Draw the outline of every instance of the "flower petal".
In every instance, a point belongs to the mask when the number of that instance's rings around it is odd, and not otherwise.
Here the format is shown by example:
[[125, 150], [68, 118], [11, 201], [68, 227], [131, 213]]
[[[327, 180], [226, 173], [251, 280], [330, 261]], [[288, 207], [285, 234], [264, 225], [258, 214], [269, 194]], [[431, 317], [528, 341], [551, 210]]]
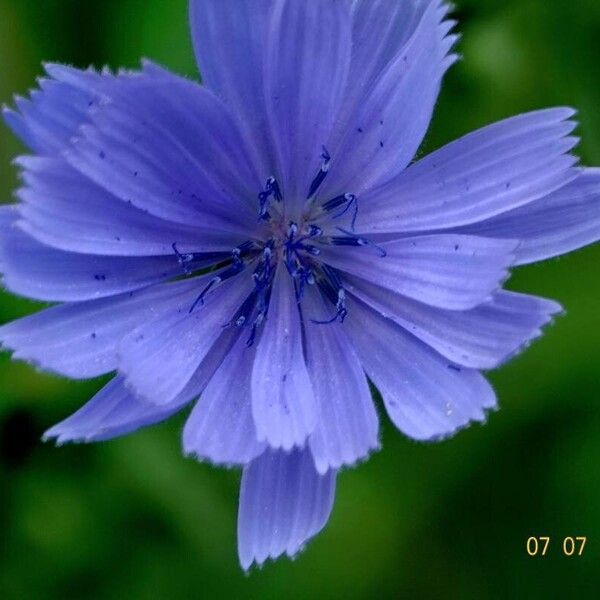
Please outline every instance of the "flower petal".
[[302, 550], [308, 540], [324, 528], [331, 512], [334, 498], [336, 473], [332, 470], [324, 475], [317, 474], [309, 449], [289, 452], [268, 450], [244, 469], [241, 486], [238, 522], [238, 552], [241, 565], [246, 571], [255, 561], [259, 566], [269, 558], [275, 559], [284, 553], [292, 557]]
[[312, 180], [318, 171], [322, 147], [329, 137], [339, 108], [347, 78], [351, 51], [351, 23], [348, 4], [340, 0], [312, 0], [308, 3], [294, 0], [282, 0], [274, 4], [266, 45], [264, 69], [266, 104], [274, 142], [279, 158], [280, 180], [286, 201], [298, 209], [304, 205]]
[[11, 292], [32, 298], [49, 301], [79, 301], [115, 295], [149, 286], [181, 274], [182, 270], [175, 256], [137, 257], [94, 256], [57, 250], [39, 243], [20, 229], [15, 206], [0, 207], [0, 269], [3, 274], [3, 283]]
[[[200, 363], [206, 358], [212, 347], [252, 289], [251, 273], [245, 272], [213, 288], [206, 296], [203, 305], [199, 305], [190, 313], [194, 301], [183, 304], [176, 310], [140, 325], [122, 340], [119, 349], [119, 371], [126, 376], [127, 384], [143, 399], [161, 406], [169, 403], [187, 384]], [[198, 286], [197, 295], [201, 293], [205, 285]]]
[[239, 336], [225, 359], [214, 375], [194, 408], [185, 425], [183, 433], [183, 447], [186, 455], [193, 455], [202, 460], [207, 460], [216, 464], [233, 465], [244, 465], [264, 452], [267, 444], [258, 442], [254, 422], [252, 417], [251, 378], [256, 349], [247, 347], [243, 336]]
[[139, 399], [125, 386], [122, 376], [117, 376], [104, 387], [87, 403], [80, 409], [68, 418], [49, 429], [44, 435], [44, 440], [55, 439], [58, 445], [70, 442], [95, 442], [102, 441], [128, 434], [141, 428], [163, 421], [183, 408], [191, 399], [186, 396], [179, 396], [167, 405], [159, 407]]
[[[348, 101], [338, 119], [339, 126], [328, 145], [334, 160], [330, 172], [323, 186], [321, 197], [330, 198], [347, 191], [358, 194], [388, 180], [403, 170], [413, 158], [420, 145], [429, 126], [443, 75], [456, 59], [455, 55], [447, 55], [457, 38], [447, 34], [455, 23], [443, 20], [448, 8], [438, 0], [433, 0], [414, 14], [413, 29], [401, 50], [396, 52], [394, 57], [374, 81], [375, 70], [379, 67], [378, 57], [380, 26], [371, 31], [371, 21], [367, 21], [361, 29], [358, 52], [371, 53], [374, 63], [364, 80], [362, 72], [353, 71], [354, 78], [349, 80], [349, 89], [345, 95]], [[408, 14], [413, 11], [402, 1], [397, 8]], [[374, 19], [376, 23], [389, 14], [391, 9], [385, 9], [384, 13]], [[396, 40], [408, 32], [401, 30]], [[367, 49], [360, 50], [366, 44], [365, 37], [369, 40]], [[360, 14], [365, 14], [365, 9], [359, 7]], [[356, 61], [358, 69], [364, 61]]]
[[308, 440], [318, 473], [325, 474], [330, 468], [337, 469], [346, 465], [351, 465], [379, 447], [378, 432], [378, 420], [368, 383], [359, 361], [341, 323], [334, 323], [327, 325], [316, 324], [313, 320], [324, 320], [326, 316], [320, 317], [320, 311], [324, 309], [322, 300], [307, 294], [303, 303], [306, 322], [307, 366], [315, 395], [320, 407], [318, 425]]
[[444, 234], [406, 238], [385, 243], [380, 247], [388, 253], [383, 257], [369, 247], [323, 247], [321, 254], [323, 260], [332, 266], [397, 293], [437, 307], [453, 310], [465, 310], [476, 306], [487, 299], [502, 284], [508, 273], [507, 268], [512, 264], [517, 243], [510, 240], [497, 240], [479, 237]]
[[516, 253], [516, 264], [526, 264], [546, 259], [572, 251], [600, 240], [600, 169], [581, 169], [578, 177], [561, 188], [550, 194], [526, 205], [500, 214], [485, 221], [461, 228], [461, 232], [502, 238], [511, 237], [521, 241]]
[[[115, 79], [109, 90], [111, 100], [90, 113], [90, 124], [83, 124], [64, 156], [75, 168], [120, 199], [161, 218], [182, 223], [223, 228], [233, 223], [257, 229], [255, 195], [264, 183], [255, 172], [239, 129], [222, 102], [200, 85], [166, 73], [160, 77], [145, 74]], [[71, 69], [54, 66], [49, 71], [57, 79], [80, 82], [82, 86], [88, 85], [84, 73]]]
[[361, 303], [350, 299], [348, 304], [349, 314], [345, 323], [365, 372], [379, 389], [390, 417], [396, 426], [408, 436], [421, 441], [436, 441], [450, 436], [473, 421], [485, 421], [485, 411], [496, 407], [494, 391], [481, 374], [477, 371], [456, 366], [391, 321], [378, 314]]
[[230, 328], [219, 337], [206, 357], [201, 363], [185, 387], [167, 404], [160, 406], [142, 400], [131, 391], [122, 376], [118, 375], [112, 380], [90, 401], [75, 413], [43, 434], [45, 439], [55, 438], [58, 444], [69, 442], [92, 442], [105, 440], [127, 434], [140, 428], [160, 422], [177, 412], [202, 392], [229, 351], [234, 337]]
[[567, 153], [577, 144], [577, 138], [567, 137], [576, 125], [569, 119], [575, 112], [568, 108], [557, 108], [520, 115], [483, 128], [449, 144], [419, 161], [388, 183], [363, 195], [357, 229], [366, 234], [408, 232], [446, 229], [480, 221], [540, 198], [564, 185], [576, 177], [577, 171], [571, 168], [577, 159]]
[[470, 368], [487, 369], [495, 368], [523, 349], [543, 332], [541, 328], [550, 322], [553, 316], [561, 312], [562, 308], [558, 303], [542, 298], [505, 291], [496, 292], [490, 300], [468, 311], [449, 311], [436, 308], [394, 293], [355, 277], [346, 277], [344, 283], [346, 290], [363, 301], [382, 315], [392, 320], [454, 363]]
[[98, 376], [116, 369], [118, 365], [117, 351], [120, 340], [141, 324], [158, 318], [162, 315], [191, 305], [203, 284], [197, 279], [174, 283], [160, 284], [146, 289], [108, 298], [75, 303], [68, 303], [43, 310], [37, 313], [17, 320], [0, 327], [0, 340], [4, 348], [14, 350], [13, 359], [19, 359], [34, 363], [43, 369], [76, 379], [84, 379]]
[[271, 447], [289, 450], [295, 446], [302, 446], [316, 425], [318, 408], [305, 362], [302, 344], [302, 331], [299, 310], [291, 278], [284, 265], [280, 265], [275, 275], [268, 317], [265, 323], [258, 346], [252, 376], [252, 411], [259, 441], [267, 441]]
[[[39, 80], [40, 89], [32, 91], [29, 99], [16, 97], [16, 111], [5, 107], [3, 114], [5, 121], [15, 134], [34, 152], [41, 155], [56, 155], [67, 145], [79, 126], [87, 120], [87, 115], [94, 105], [100, 100], [100, 96], [89, 90], [79, 89], [67, 83], [45, 78]], [[90, 70], [87, 75], [99, 84], [103, 76]]]
[[[49, 63], [44, 65], [49, 76], [38, 79], [39, 89], [33, 90], [28, 98], [16, 97], [16, 110], [5, 108], [3, 114], [6, 123], [13, 131], [34, 153], [44, 156], [56, 156], [68, 145], [80, 126], [89, 121], [90, 113], [109, 100], [113, 89], [123, 80], [139, 76], [140, 72], [120, 70], [118, 76], [113, 76], [106, 68], [100, 73], [91, 68], [84, 71], [61, 65]], [[173, 75], [145, 60], [144, 75], [161, 78]]]
[[239, 124], [247, 140], [252, 141], [251, 148], [256, 154], [255, 161], [264, 180], [270, 175], [273, 167], [273, 151], [270, 145], [271, 141], [266, 133], [267, 123], [263, 82], [263, 55], [272, 0], [190, 0], [190, 18], [193, 41], [197, 60], [202, 76], [203, 83], [229, 106], [233, 114], [239, 117]]
[[26, 185], [17, 193], [21, 202], [18, 209], [25, 222], [21, 226], [40, 242], [62, 250], [91, 254], [127, 256], [174, 255], [173, 243], [181, 253], [200, 252], [229, 252], [240, 243], [247, 239], [247, 228], [230, 224], [231, 231], [217, 230], [213, 227], [169, 222], [151, 215], [117, 198], [58, 158], [34, 157], [23, 157], [17, 162], [24, 169], [22, 176]]
[[405, 0], [398, 2], [386, 0], [354, 0], [352, 7], [352, 35], [353, 41], [350, 80], [349, 92], [354, 104], [362, 97], [368, 94], [391, 61], [398, 57], [405, 45], [415, 33], [427, 9], [433, 3], [439, 7], [440, 3], [433, 0]]

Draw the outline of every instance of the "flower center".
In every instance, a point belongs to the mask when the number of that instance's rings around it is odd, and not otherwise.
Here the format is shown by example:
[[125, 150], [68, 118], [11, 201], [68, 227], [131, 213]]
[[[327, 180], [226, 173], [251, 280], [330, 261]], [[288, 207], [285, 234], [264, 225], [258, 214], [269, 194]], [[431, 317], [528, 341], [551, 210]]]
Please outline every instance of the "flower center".
[[[280, 264], [286, 268], [294, 283], [295, 294], [298, 304], [302, 301], [307, 286], [316, 286], [325, 299], [331, 303], [334, 310], [331, 318], [323, 321], [312, 320], [320, 325], [344, 320], [348, 314], [345, 290], [339, 273], [320, 259], [321, 246], [361, 246], [374, 248], [382, 258], [387, 252], [370, 240], [353, 233], [358, 212], [358, 198], [352, 193], [341, 194], [324, 202], [318, 202], [318, 192], [330, 169], [332, 156], [323, 148], [321, 165], [309, 188], [302, 222], [286, 221], [283, 209], [284, 198], [279, 183], [273, 175], [268, 178], [263, 189], [258, 195], [258, 219], [270, 226], [270, 237], [265, 241], [248, 241], [233, 249], [230, 255], [218, 252], [213, 255], [181, 254], [174, 242], [173, 249], [186, 275], [192, 275], [194, 262], [200, 259], [214, 258], [217, 264], [221, 263], [221, 270], [208, 283], [191, 306], [190, 312], [203, 303], [207, 293], [217, 285], [249, 268], [253, 269], [254, 288], [228, 325], [250, 327], [250, 334], [246, 344], [250, 347], [255, 341], [258, 329], [267, 318], [275, 271]], [[331, 221], [351, 213], [350, 230], [334, 227], [335, 234], [324, 234], [324, 227], [331, 231]]]

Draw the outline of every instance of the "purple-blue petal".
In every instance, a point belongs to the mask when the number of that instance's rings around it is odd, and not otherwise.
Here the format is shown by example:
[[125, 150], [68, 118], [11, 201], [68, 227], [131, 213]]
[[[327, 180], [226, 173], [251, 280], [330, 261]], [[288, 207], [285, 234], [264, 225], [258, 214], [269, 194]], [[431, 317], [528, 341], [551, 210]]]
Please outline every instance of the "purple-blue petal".
[[186, 422], [183, 433], [183, 447], [186, 455], [192, 455], [200, 459], [223, 465], [245, 465], [265, 451], [267, 445], [258, 441], [252, 413], [251, 378], [255, 354], [254, 348], [247, 348], [245, 336], [238, 336], [227, 355], [205, 389]]
[[211, 289], [202, 303], [191, 312], [195, 299], [204, 289], [212, 274], [199, 278], [197, 291], [182, 299], [178, 308], [140, 325], [121, 340], [118, 351], [120, 356], [118, 370], [126, 377], [127, 383], [138, 396], [159, 406], [167, 404], [186, 386], [198, 367], [211, 351], [213, 346], [230, 323], [235, 313], [252, 288], [250, 273], [246, 272], [233, 279], [229, 279]]
[[[249, 234], [257, 228], [255, 202], [256, 192], [264, 183], [257, 174], [238, 126], [223, 103], [202, 86], [174, 75], [158, 77], [145, 74], [115, 78], [108, 90], [110, 101], [90, 113], [90, 123], [82, 125], [65, 154], [68, 162], [85, 175], [120, 199], [161, 218], [182, 223], [204, 226], [234, 223], [248, 227]], [[70, 81], [79, 77], [85, 80], [85, 73], [70, 69], [54, 67], [53, 75]]]
[[63, 250], [89, 254], [128, 256], [174, 255], [173, 243], [181, 253], [198, 252], [228, 252], [247, 238], [247, 228], [233, 223], [221, 223], [221, 228], [215, 228], [215, 222], [208, 219], [204, 225], [191, 226], [183, 223], [174, 223], [154, 216], [119, 199], [74, 169], [60, 158], [36, 157], [21, 157], [17, 162], [23, 169], [21, 176], [25, 185], [17, 192], [20, 202], [18, 209], [28, 233], [42, 243]]
[[238, 552], [241, 565], [247, 571], [253, 563], [261, 565], [269, 558], [274, 559], [284, 554], [292, 558], [303, 549], [307, 541], [323, 529], [331, 513], [335, 491], [336, 471], [328, 471], [324, 476], [317, 473], [309, 449], [288, 452], [269, 450], [245, 467], [242, 478], [238, 522]]
[[342, 324], [336, 322], [322, 326], [313, 321], [326, 319], [331, 311], [317, 294], [309, 293], [306, 297], [304, 308], [306, 333], [307, 365], [315, 396], [319, 406], [319, 420], [316, 428], [309, 438], [309, 445], [318, 472], [324, 474], [329, 470], [351, 465], [367, 457], [370, 452], [379, 448], [378, 429], [378, 419], [365, 374]]
[[[433, 0], [417, 8], [399, 3], [398, 11], [404, 10], [410, 24], [392, 7], [384, 8], [381, 15], [373, 18], [371, 14], [382, 7], [366, 8], [365, 3], [357, 8], [354, 25], [354, 33], [359, 36], [354, 52], [358, 55], [353, 63], [354, 78], [350, 78], [345, 96], [346, 102], [338, 119], [338, 128], [328, 145], [334, 160], [330, 174], [323, 187], [323, 197], [331, 197], [344, 192], [359, 194], [388, 180], [404, 170], [416, 153], [429, 126], [443, 75], [457, 57], [449, 54], [457, 36], [447, 35], [454, 23], [443, 20], [448, 9], [441, 1]], [[382, 22], [388, 15], [392, 24], [397, 21], [401, 28], [385, 40], [386, 32], [382, 30]], [[357, 18], [372, 17], [375, 25], [371, 30], [371, 21], [357, 25]], [[364, 66], [368, 68], [365, 80], [360, 70]], [[406, 40], [400, 49], [397, 44], [400, 40]], [[365, 63], [372, 60], [373, 64], [367, 67]]]
[[279, 265], [275, 275], [268, 317], [263, 327], [255, 358], [252, 376], [252, 411], [259, 441], [267, 441], [271, 447], [289, 450], [296, 446], [302, 446], [315, 428], [318, 414], [318, 407], [312, 387], [303, 352], [301, 319], [292, 281], [284, 265]]
[[280, 183], [287, 202], [299, 210], [304, 204], [312, 181], [319, 167], [322, 148], [330, 136], [346, 85], [350, 61], [351, 45], [351, 22], [348, 3], [341, 0], [312, 0], [308, 2], [293, 0], [282, 0], [274, 4], [270, 19], [264, 58], [264, 80], [267, 112], [278, 158]]
[[269, 15], [274, 0], [190, 0], [190, 19], [193, 43], [203, 83], [229, 106], [238, 120], [241, 129], [255, 155], [254, 160], [264, 180], [272, 174], [274, 155], [271, 138], [268, 134], [268, 127], [264, 92], [263, 57], [269, 21]]
[[563, 310], [558, 303], [542, 298], [500, 290], [493, 295], [491, 299], [470, 310], [462, 311], [452, 311], [436, 308], [400, 295], [355, 277], [345, 278], [345, 286], [348, 291], [384, 316], [392, 320], [454, 363], [471, 368], [486, 369], [495, 368], [528, 346], [530, 342], [541, 335], [543, 326]]
[[518, 243], [510, 240], [498, 240], [473, 236], [443, 234], [405, 238], [381, 244], [381, 248], [387, 252], [385, 257], [367, 246], [323, 248], [321, 255], [325, 262], [345, 272], [381, 286], [394, 292], [420, 301], [429, 305], [452, 310], [465, 310], [476, 306], [487, 299], [501, 285], [508, 275], [508, 267], [514, 262], [514, 251]]
[[354, 106], [360, 98], [368, 94], [386, 68], [400, 53], [416, 30], [427, 8], [432, 4], [434, 0], [404, 0], [400, 1], [378, 0], [355, 0], [352, 5], [352, 34], [353, 38], [352, 59], [350, 78], [353, 83], [351, 88], [354, 93], [345, 99], [347, 104], [351, 99]]
[[527, 264], [567, 253], [600, 240], [600, 168], [580, 169], [577, 178], [550, 194], [523, 206], [503, 213], [484, 221], [459, 229], [465, 233], [502, 238], [510, 237], [521, 240], [516, 253], [516, 264]]
[[175, 256], [129, 257], [92, 255], [61, 251], [42, 244], [23, 231], [27, 226], [27, 221], [19, 221], [15, 206], [0, 207], [0, 269], [5, 287], [15, 294], [46, 301], [81, 301], [115, 295], [149, 286], [181, 274], [181, 268]]
[[[92, 91], [79, 89], [67, 83], [44, 78], [39, 81], [40, 89], [32, 91], [29, 99], [16, 97], [16, 110], [4, 109], [4, 119], [13, 132], [34, 152], [41, 155], [53, 155], [64, 149], [81, 124], [87, 120], [87, 116], [92, 107], [102, 97]], [[102, 76], [88, 70], [89, 77], [100, 80]]]
[[205, 388], [226, 356], [235, 338], [233, 330], [227, 330], [218, 338], [205, 358], [198, 367], [182, 390], [168, 402], [160, 406], [141, 399], [127, 386], [124, 376], [118, 375], [78, 411], [46, 432], [43, 439], [56, 439], [57, 443], [76, 442], [91, 442], [104, 440], [124, 435], [146, 426], [154, 424], [170, 417], [199, 395]]
[[44, 440], [54, 439], [58, 445], [70, 442], [95, 442], [107, 440], [130, 433], [144, 427], [155, 424], [166, 419], [183, 408], [190, 401], [191, 397], [180, 395], [167, 405], [159, 407], [138, 398], [125, 386], [124, 380], [121, 376], [117, 376], [104, 387], [87, 403], [80, 409], [68, 418], [49, 429], [44, 435]]
[[576, 125], [570, 119], [575, 112], [568, 108], [557, 108], [525, 114], [499, 122], [469, 134], [420, 160], [385, 185], [367, 192], [362, 197], [358, 228], [363, 233], [390, 233], [441, 230], [477, 222], [541, 198], [566, 184], [577, 176], [577, 170], [572, 168], [576, 160], [569, 152], [577, 144], [577, 139], [569, 136]]
[[346, 320], [348, 332], [364, 369], [379, 390], [391, 420], [406, 435], [419, 441], [436, 441], [450, 436], [474, 421], [484, 422], [487, 410], [495, 408], [496, 402], [494, 391], [479, 371], [460, 367], [439, 354], [395, 323], [357, 301], [349, 300], [349, 315]]
[[[39, 88], [31, 92], [29, 98], [17, 97], [15, 100], [16, 110], [7, 108], [3, 110], [4, 120], [13, 131], [34, 153], [44, 156], [56, 155], [68, 146], [82, 124], [89, 123], [91, 113], [110, 100], [115, 83], [139, 76], [139, 72], [119, 71], [118, 76], [113, 76], [108, 69], [98, 72], [91, 68], [84, 71], [58, 64], [46, 63], [44, 67], [49, 77], [43, 77], [38, 80]], [[150, 64], [144, 70], [146, 75], [154, 77], [164, 77], [166, 71], [155, 68]]]
[[13, 358], [28, 361], [42, 368], [71, 378], [80, 379], [95, 377], [116, 369], [118, 365], [118, 347], [121, 340], [140, 325], [191, 304], [203, 284], [194, 279], [182, 282], [161, 284], [142, 290], [102, 299], [63, 304], [43, 310], [0, 327], [0, 341], [3, 347], [14, 351]]

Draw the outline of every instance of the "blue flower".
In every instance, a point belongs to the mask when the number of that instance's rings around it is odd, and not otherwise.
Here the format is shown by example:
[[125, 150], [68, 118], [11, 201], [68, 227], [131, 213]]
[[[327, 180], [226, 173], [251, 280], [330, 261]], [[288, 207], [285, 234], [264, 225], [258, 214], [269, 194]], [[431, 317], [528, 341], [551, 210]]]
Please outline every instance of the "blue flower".
[[557, 256], [600, 238], [600, 170], [576, 167], [573, 110], [558, 108], [525, 114], [479, 130], [411, 164], [430, 122], [444, 73], [455, 62], [453, 26], [442, 0], [310, 0], [191, 0], [192, 33], [204, 86], [188, 81], [146, 61], [139, 72], [99, 73], [52, 64], [29, 99], [17, 98], [17, 111], [5, 110], [5, 120], [32, 152], [18, 159], [23, 181], [18, 204], [0, 210], [0, 263], [6, 287], [14, 293], [58, 304], [0, 328], [0, 340], [18, 358], [69, 378], [84, 379], [114, 371], [114, 379], [85, 406], [45, 434], [58, 443], [105, 440], [163, 420], [196, 400], [183, 432], [184, 452], [206, 462], [243, 468], [238, 526], [240, 562], [244, 568], [285, 553], [292, 556], [325, 525], [332, 507], [336, 473], [378, 449], [378, 421], [367, 378], [380, 390], [388, 415], [401, 432], [417, 440], [434, 441], [450, 436], [496, 407], [495, 393], [479, 371], [495, 368], [526, 347], [561, 308], [553, 301], [501, 290], [510, 267]]

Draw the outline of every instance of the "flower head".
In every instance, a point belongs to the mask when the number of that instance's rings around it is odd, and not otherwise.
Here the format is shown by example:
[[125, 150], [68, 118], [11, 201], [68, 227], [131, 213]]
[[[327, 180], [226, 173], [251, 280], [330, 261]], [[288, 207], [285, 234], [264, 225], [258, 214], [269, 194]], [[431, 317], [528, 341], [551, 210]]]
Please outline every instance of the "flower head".
[[556, 302], [502, 290], [509, 268], [568, 252], [600, 238], [600, 170], [575, 167], [572, 109], [560, 108], [525, 114], [479, 130], [411, 164], [427, 130], [445, 71], [455, 62], [453, 25], [442, 0], [191, 0], [191, 24], [203, 85], [188, 81], [146, 61], [139, 72], [109, 73], [48, 64], [39, 89], [3, 116], [32, 153], [17, 160], [23, 179], [18, 204], [0, 210], [0, 265], [9, 291], [59, 304], [0, 328], [0, 340], [19, 358], [70, 378], [88, 378], [114, 371], [115, 377], [88, 404], [45, 434], [59, 443], [109, 439], [157, 422], [195, 402], [183, 433], [184, 453], [212, 463], [243, 467], [238, 527], [240, 560], [244, 568], [284, 554], [294, 555], [325, 525], [332, 507], [336, 473], [378, 449], [378, 421], [367, 378], [380, 390], [389, 417], [405, 435], [428, 442], [448, 437], [497, 406], [494, 393], [480, 371], [495, 368], [527, 346], [561, 308]]

